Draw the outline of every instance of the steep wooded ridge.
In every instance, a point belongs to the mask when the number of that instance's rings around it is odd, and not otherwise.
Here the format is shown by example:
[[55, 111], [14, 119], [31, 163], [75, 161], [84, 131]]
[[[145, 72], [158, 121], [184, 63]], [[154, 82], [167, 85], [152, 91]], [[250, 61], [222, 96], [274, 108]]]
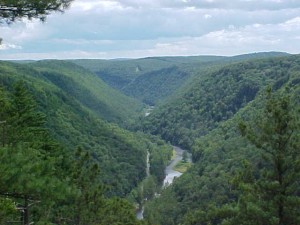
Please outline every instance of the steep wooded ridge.
[[[30, 209], [31, 213], [30, 220], [48, 223], [79, 224], [112, 224], [122, 221], [129, 221], [133, 224], [138, 223], [135, 219], [134, 212], [132, 208], [133, 204], [121, 199], [108, 199], [112, 196], [125, 197], [146, 177], [146, 164], [147, 152], [151, 153], [150, 161], [154, 167], [150, 170], [155, 182], [161, 182], [161, 176], [172, 149], [159, 139], [142, 134], [129, 132], [107, 121], [117, 122], [123, 125], [125, 121], [135, 114], [142, 105], [110, 88], [94, 75], [88, 71], [72, 63], [60, 61], [42, 61], [23, 65], [9, 62], [0, 62], [1, 106], [1, 158], [1, 171], [0, 194], [6, 196], [9, 200], [0, 197], [1, 205], [1, 223], [7, 221], [14, 221], [19, 218], [20, 212], [15, 210], [14, 201], [23, 207], [34, 202], [41, 202]], [[115, 214], [115, 209], [120, 209], [120, 215]], [[12, 151], [11, 159], [7, 158]]]
[[161, 134], [164, 138], [191, 149], [195, 164], [189, 171], [175, 181], [172, 186], [164, 190], [160, 197], [149, 202], [146, 207], [145, 216], [150, 223], [167, 225], [172, 224], [195, 224], [199, 225], [220, 224], [298, 224], [300, 220], [299, 204], [300, 200], [299, 195], [300, 191], [299, 182], [300, 177], [299, 158], [299, 144], [300, 127], [299, 123], [300, 83], [300, 56], [285, 57], [259, 60], [252, 60], [223, 67], [198, 77], [190, 88], [179, 98], [159, 109], [146, 118], [145, 127], [154, 133]]
[[185, 88], [180, 95], [178, 95], [166, 104], [159, 108], [153, 111], [151, 115], [142, 120], [142, 129], [152, 134], [159, 135], [164, 139], [169, 141], [174, 144], [190, 150], [196, 138], [204, 135], [218, 126], [218, 124], [231, 118], [237, 112], [256, 97], [257, 93], [268, 85], [274, 86], [275, 90], [279, 88], [289, 79], [290, 72], [297, 63], [298, 57], [257, 59], [239, 63], [234, 63], [224, 66], [213, 66], [205, 71], [200, 72]]
[[116, 123], [120, 125], [126, 125], [127, 120], [133, 119], [141, 110], [143, 106], [137, 101], [121, 94], [110, 87], [100, 79], [97, 79], [94, 74], [83, 68], [72, 63], [64, 61], [48, 61], [42, 61], [30, 64], [30, 66], [39, 71], [41, 75], [66, 92], [77, 100], [86, 108], [95, 113], [102, 118], [107, 121]]

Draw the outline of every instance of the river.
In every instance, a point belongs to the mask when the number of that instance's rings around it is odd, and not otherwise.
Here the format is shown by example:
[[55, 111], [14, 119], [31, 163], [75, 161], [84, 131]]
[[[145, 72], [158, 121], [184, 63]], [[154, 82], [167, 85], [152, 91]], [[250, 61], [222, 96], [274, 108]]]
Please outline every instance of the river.
[[[174, 146], [173, 147], [176, 153], [176, 155], [175, 157], [165, 169], [165, 174], [166, 176], [163, 182], [163, 188], [168, 186], [171, 185], [175, 177], [180, 177], [182, 174], [183, 173], [173, 170], [173, 168], [178, 162], [182, 160], [182, 156], [184, 151], [186, 151], [178, 147]], [[143, 219], [144, 207], [143, 205], [141, 209], [137, 211], [136, 216], [139, 220]], [[148, 165], [149, 153], [147, 156], [147, 167], [151, 165]], [[188, 156], [188, 160], [191, 161], [191, 158], [189, 153]]]
[[176, 152], [176, 156], [166, 168], [165, 171], [166, 176], [163, 183], [163, 187], [165, 187], [171, 184], [172, 184], [173, 181], [175, 177], [180, 177], [182, 174], [183, 173], [173, 170], [173, 168], [178, 162], [182, 160], [182, 155], [184, 151], [181, 148], [174, 146], [173, 147]]

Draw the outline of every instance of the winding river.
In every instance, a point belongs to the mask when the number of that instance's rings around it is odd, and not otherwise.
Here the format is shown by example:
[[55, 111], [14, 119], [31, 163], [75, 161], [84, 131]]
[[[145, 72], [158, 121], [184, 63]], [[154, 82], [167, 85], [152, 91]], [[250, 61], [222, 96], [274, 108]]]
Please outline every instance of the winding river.
[[173, 147], [176, 152], [176, 156], [166, 168], [165, 171], [166, 176], [163, 183], [163, 187], [165, 187], [171, 184], [172, 184], [173, 181], [175, 177], [180, 177], [182, 174], [183, 173], [173, 170], [173, 168], [178, 162], [182, 160], [182, 155], [184, 151], [181, 148], [174, 146]]
[[[173, 168], [178, 162], [182, 160], [182, 156], [184, 151], [186, 151], [178, 147], [174, 146], [173, 147], [176, 153], [176, 155], [175, 157], [165, 169], [165, 174], [166, 176], [163, 182], [163, 188], [167, 187], [167, 186], [171, 185], [175, 177], [180, 177], [182, 174], [183, 173], [173, 170]], [[144, 207], [144, 206], [139, 210], [137, 211], [136, 216], [139, 220], [143, 219]], [[149, 163], [149, 154], [148, 152], [147, 159], [147, 167], [150, 166]], [[189, 156], [188, 158], [189, 162], [191, 159], [190, 154], [187, 155]]]

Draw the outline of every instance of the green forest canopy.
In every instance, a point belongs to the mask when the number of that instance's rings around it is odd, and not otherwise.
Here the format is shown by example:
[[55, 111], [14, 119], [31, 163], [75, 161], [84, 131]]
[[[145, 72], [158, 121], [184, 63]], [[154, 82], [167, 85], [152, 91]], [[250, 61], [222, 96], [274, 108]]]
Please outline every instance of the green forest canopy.
[[[300, 133], [299, 114], [300, 91], [299, 86], [299, 55], [277, 59], [270, 59], [240, 63], [225, 67], [218, 72], [222, 75], [222, 84], [227, 78], [233, 81], [232, 77], [240, 78], [238, 84], [243, 85], [248, 80], [243, 79], [244, 74], [258, 85], [268, 80], [267, 84], [257, 92], [252, 100], [243, 104], [233, 115], [214, 124], [214, 128], [196, 138], [192, 146], [194, 165], [189, 171], [175, 181], [171, 187], [164, 190], [159, 198], [153, 200], [148, 203], [145, 210], [145, 217], [150, 223], [161, 224], [198, 224], [202, 225], [213, 224], [264, 224], [298, 224], [300, 215], [299, 208], [299, 137]], [[214, 90], [202, 94], [205, 96], [192, 97], [195, 106], [202, 101], [196, 101], [208, 95], [212, 95], [212, 99], [221, 92], [224, 97], [230, 99], [230, 90], [214, 84]], [[220, 77], [217, 72], [215, 76], [210, 76], [207, 81], [217, 84]], [[202, 89], [199, 82], [194, 88], [186, 91], [185, 95], [191, 97], [194, 92], [188, 92], [191, 90]], [[183, 106], [180, 111], [173, 108], [165, 108], [169, 114], [182, 112]], [[268, 85], [274, 91], [270, 94], [264, 93]], [[236, 82], [228, 83], [234, 86]], [[156, 112], [152, 112], [154, 118]], [[180, 134], [184, 137], [188, 136]]]
[[[80, 99], [61, 84], [64, 79], [72, 74], [84, 83], [93, 77], [86, 74], [79, 75], [75, 65], [73, 72], [68, 66], [68, 75], [62, 71], [59, 75], [61, 79], [54, 82], [49, 76], [54, 73], [52, 69], [53, 64], [49, 64], [48, 71], [46, 67], [47, 63], [43, 64], [43, 70], [38, 70], [29, 65], [21, 65], [13, 63], [0, 62], [1, 71], [0, 76], [1, 89], [0, 98], [1, 143], [0, 152], [1, 167], [0, 192], [4, 196], [0, 198], [1, 204], [1, 221], [14, 221], [20, 219], [20, 212], [16, 211], [16, 207], [22, 207], [28, 209], [22, 215], [22, 220], [38, 222], [37, 224], [59, 223], [74, 224], [90, 224], [125, 223], [136, 224], [133, 203], [120, 198], [127, 197], [130, 193], [146, 177], [146, 159], [147, 151], [151, 153], [150, 161], [152, 166], [151, 173], [157, 183], [161, 182], [162, 173], [171, 153], [171, 148], [158, 138], [146, 136], [140, 133], [133, 133], [122, 129], [101, 119], [93, 109], [89, 109], [81, 103]], [[78, 96], [84, 95], [84, 89], [77, 88]], [[56, 67], [61, 67], [61, 62], [57, 61]], [[113, 210], [117, 210], [120, 214], [116, 215]], [[49, 72], [47, 76], [43, 76], [45, 72]], [[26, 208], [35, 203], [30, 209]], [[94, 83], [99, 78], [95, 77]], [[109, 92], [109, 87], [104, 90]]]

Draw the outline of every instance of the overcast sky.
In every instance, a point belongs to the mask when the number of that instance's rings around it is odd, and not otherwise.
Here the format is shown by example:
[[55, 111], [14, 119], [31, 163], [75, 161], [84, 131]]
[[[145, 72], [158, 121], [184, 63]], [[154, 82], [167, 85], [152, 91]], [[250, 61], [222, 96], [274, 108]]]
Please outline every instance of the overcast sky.
[[48, 17], [45, 24], [38, 21], [22, 21], [9, 26], [1, 24], [0, 29], [0, 36], [4, 39], [0, 48], [0, 59], [35, 59], [56, 58], [60, 59], [69, 58], [137, 58], [151, 56], [201, 55], [233, 55], [256, 52], [269, 51], [282, 51], [292, 53], [300, 53], [300, 0], [75, 0], [70, 8], [64, 14], [58, 13], [53, 14]]

